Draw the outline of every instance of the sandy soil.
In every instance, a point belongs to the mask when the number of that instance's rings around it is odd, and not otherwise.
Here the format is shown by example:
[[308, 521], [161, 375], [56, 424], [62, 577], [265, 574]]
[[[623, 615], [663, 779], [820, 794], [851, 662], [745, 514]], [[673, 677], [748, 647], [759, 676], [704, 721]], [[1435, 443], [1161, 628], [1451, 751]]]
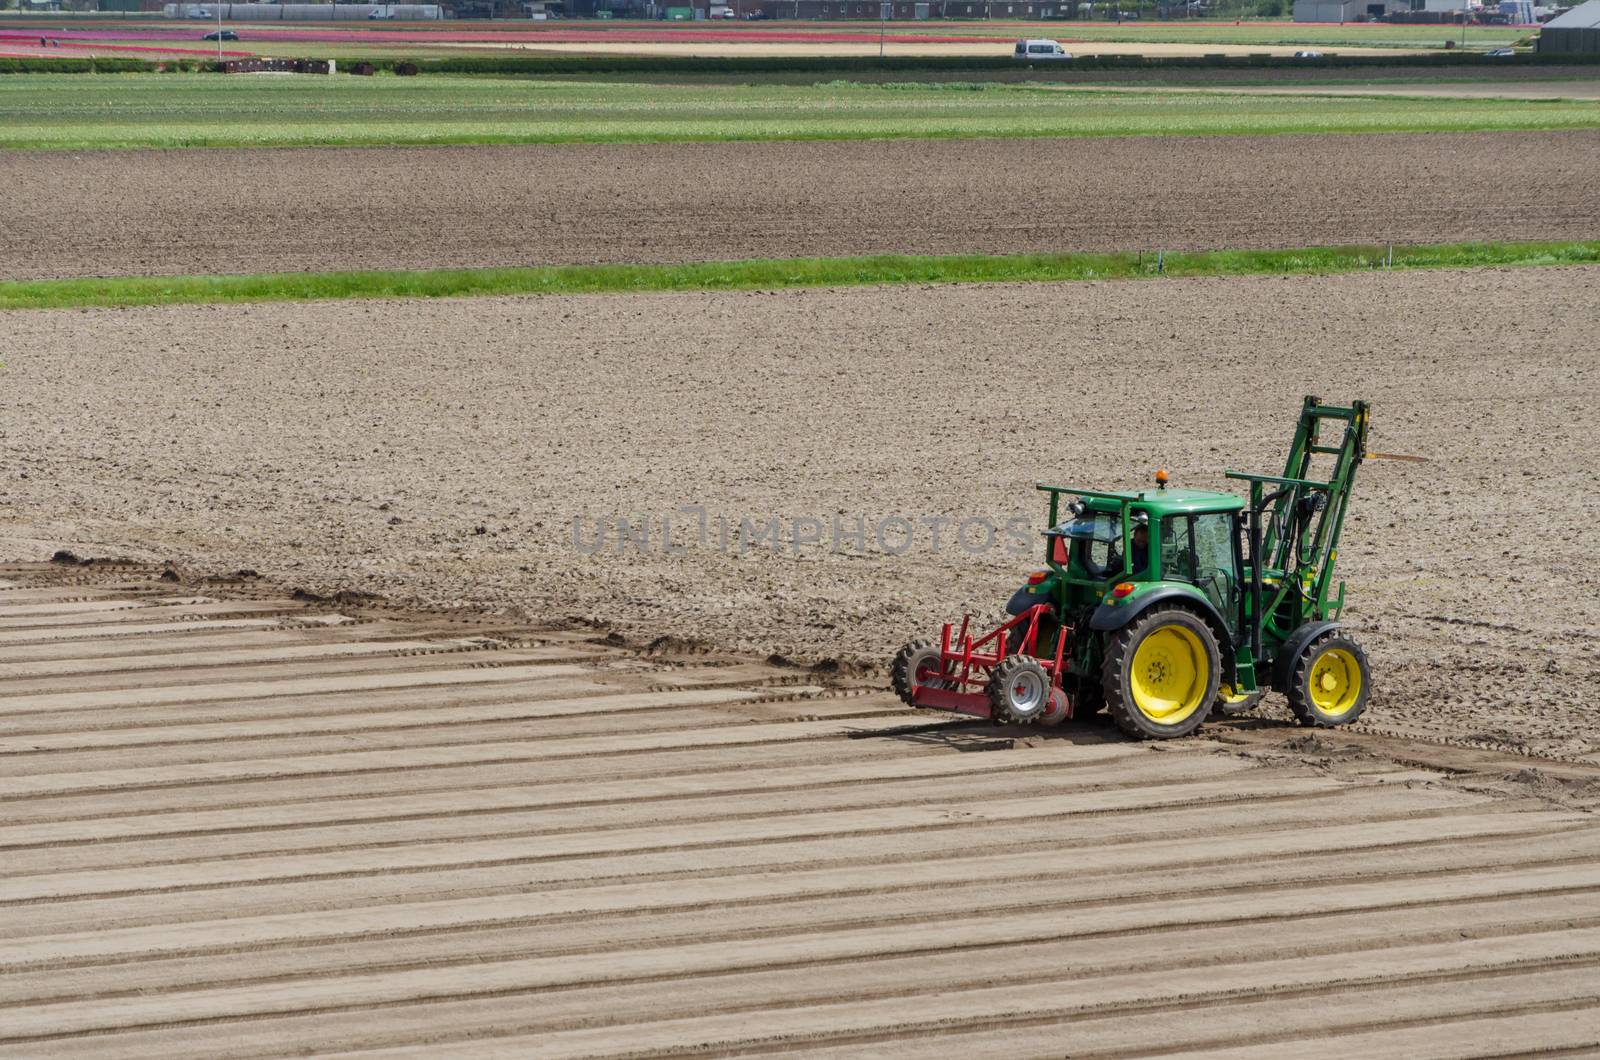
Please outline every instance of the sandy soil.
[[1294, 729], [1232, 721], [1175, 745], [1134, 746], [1101, 721], [1038, 733], [911, 715], [895, 698], [788, 668], [706, 656], [637, 654], [589, 632], [294, 601], [256, 583], [182, 587], [139, 569], [0, 567], [0, 1006], [0, 1057], [180, 1060], [325, 1055], [583, 1058], [694, 1055], [957, 1056], [983, 1060], [1154, 1055], [1349, 1056], [1575, 1055], [1595, 1042], [1600, 766], [1543, 762], [1359, 734], [1309, 737]]
[[[834, 143], [762, 143], [471, 148], [0, 154], [0, 182], [12, 187], [49, 187], [52, 194], [12, 197], [0, 235], [0, 280], [87, 276], [726, 259], [901, 252], [934, 253], [1261, 247], [1480, 239], [1600, 238], [1600, 188], [1592, 179], [1600, 132], [1301, 137]], [[196, 221], [209, 215], [227, 219], [221, 238]]]
[[[1351, 583], [1349, 619], [1371, 647], [1380, 682], [1369, 725], [1581, 756], [1600, 750], [1586, 701], [1600, 671], [1592, 641], [1600, 616], [1592, 445], [1600, 396], [1591, 339], [1600, 325], [1600, 268], [1099, 284], [36, 312], [8, 315], [5, 495], [11, 555], [38, 559], [61, 545], [89, 554], [130, 553], [222, 570], [247, 567], [320, 589], [347, 586], [400, 598], [523, 607], [530, 616], [608, 621], [639, 635], [676, 634], [748, 651], [874, 659], [967, 607], [992, 615], [1032, 560], [1007, 552], [1005, 534], [978, 555], [931, 537], [930, 519], [1042, 522], [1036, 479], [1128, 486], [1165, 464], [1180, 484], [1219, 487], [1224, 467], [1276, 469], [1302, 393], [1375, 400], [1374, 449], [1428, 456], [1430, 464], [1373, 463], [1363, 471], [1340, 565]], [[622, 545], [614, 521], [652, 519], [648, 547]], [[858, 514], [870, 529], [865, 548], [831, 533], [855, 529]], [[661, 517], [673, 516], [678, 555], [663, 551]], [[675, 511], [704, 505], [710, 532], [695, 540], [696, 518]], [[782, 548], [755, 535], [776, 516]], [[595, 519], [605, 523], [604, 547], [592, 555]]]

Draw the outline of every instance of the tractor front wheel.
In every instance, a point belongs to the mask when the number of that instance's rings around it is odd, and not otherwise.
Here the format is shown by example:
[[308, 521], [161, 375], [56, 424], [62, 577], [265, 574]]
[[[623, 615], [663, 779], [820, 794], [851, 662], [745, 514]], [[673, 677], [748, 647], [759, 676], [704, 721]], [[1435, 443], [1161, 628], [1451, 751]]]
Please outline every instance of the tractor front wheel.
[[1204, 722], [1217, 695], [1220, 675], [1220, 653], [1213, 633], [1205, 621], [1195, 613], [1178, 607], [1156, 607], [1111, 635], [1107, 643], [1101, 673], [1106, 706], [1115, 723], [1127, 733], [1141, 739], [1165, 739], [1188, 735]]
[[948, 689], [955, 687], [955, 682], [945, 674], [942, 656], [939, 648], [926, 640], [916, 640], [907, 644], [896, 654], [891, 667], [892, 684], [895, 692], [908, 706], [916, 706], [914, 695], [917, 687]]
[[1366, 709], [1370, 686], [1370, 671], [1364, 650], [1353, 638], [1337, 630], [1332, 630], [1314, 639], [1294, 662], [1286, 692], [1290, 707], [1301, 725], [1309, 727], [1332, 728], [1354, 721]]
[[1039, 719], [1051, 705], [1052, 680], [1040, 662], [1034, 657], [1013, 655], [1002, 660], [992, 672], [988, 687], [992, 718], [998, 723], [1030, 723]]

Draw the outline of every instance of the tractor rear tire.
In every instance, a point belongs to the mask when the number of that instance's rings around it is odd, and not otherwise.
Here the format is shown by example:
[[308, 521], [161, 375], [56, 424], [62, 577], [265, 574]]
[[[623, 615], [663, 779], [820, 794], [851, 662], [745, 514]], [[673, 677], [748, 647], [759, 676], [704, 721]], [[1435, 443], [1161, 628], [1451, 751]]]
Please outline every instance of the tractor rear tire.
[[897, 695], [909, 706], [915, 706], [914, 693], [916, 687], [950, 689], [955, 687], [955, 683], [943, 675], [943, 666], [940, 648], [926, 640], [916, 640], [907, 644], [896, 654], [891, 667], [892, 686]]
[[1189, 735], [1205, 721], [1216, 698], [1220, 677], [1220, 654], [1214, 634], [1202, 617], [1184, 608], [1156, 606], [1110, 636], [1107, 643], [1102, 666], [1102, 684], [1106, 705], [1113, 720], [1125, 733], [1140, 739], [1168, 739]]
[[1315, 638], [1294, 661], [1286, 691], [1289, 706], [1302, 726], [1317, 728], [1333, 728], [1347, 724], [1360, 716], [1367, 706], [1371, 682], [1368, 661], [1364, 650], [1356, 640], [1336, 628]]
[[1013, 655], [1002, 660], [992, 671], [988, 687], [992, 718], [996, 723], [1028, 724], [1039, 719], [1051, 704], [1052, 681], [1042, 664], [1035, 657]]

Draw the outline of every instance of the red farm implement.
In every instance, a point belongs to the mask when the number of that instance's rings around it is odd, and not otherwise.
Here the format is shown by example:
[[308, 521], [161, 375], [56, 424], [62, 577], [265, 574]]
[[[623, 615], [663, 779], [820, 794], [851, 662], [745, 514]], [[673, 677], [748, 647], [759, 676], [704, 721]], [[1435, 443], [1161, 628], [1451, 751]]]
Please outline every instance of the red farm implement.
[[1043, 603], [1027, 608], [999, 626], [974, 639], [970, 614], [963, 617], [958, 631], [951, 623], [944, 624], [939, 646], [922, 641], [910, 643], [895, 659], [892, 676], [897, 693], [912, 706], [946, 710], [1002, 722], [1034, 722], [1051, 726], [1071, 717], [1071, 701], [1062, 689], [1062, 653], [1070, 638], [1065, 635], [1056, 636], [1053, 654], [1040, 659], [1035, 653], [1044, 643], [1047, 630], [1056, 625], [1050, 604]]

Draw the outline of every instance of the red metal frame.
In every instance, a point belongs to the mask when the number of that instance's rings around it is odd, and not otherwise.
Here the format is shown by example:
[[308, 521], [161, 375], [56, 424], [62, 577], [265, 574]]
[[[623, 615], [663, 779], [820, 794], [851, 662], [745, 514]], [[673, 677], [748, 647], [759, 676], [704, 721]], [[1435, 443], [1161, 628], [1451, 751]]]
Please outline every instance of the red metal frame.
[[[1041, 603], [1024, 611], [974, 641], [970, 631], [971, 614], [964, 615], [959, 632], [952, 641], [953, 623], [943, 625], [940, 652], [942, 681], [955, 684], [956, 688], [929, 687], [917, 683], [918, 674], [911, 675], [914, 704], [919, 707], [947, 710], [982, 718], [992, 717], [986, 690], [993, 670], [1010, 655], [1034, 655], [1038, 644], [1040, 622], [1051, 611], [1050, 604]], [[1052, 691], [1061, 689], [1064, 649], [1069, 639], [1069, 631], [1064, 627], [1057, 639], [1054, 657], [1038, 658], [1050, 678]], [[1026, 623], [1026, 629], [1015, 651], [1008, 649], [1009, 632]], [[977, 691], [965, 690], [972, 685], [979, 686]], [[1072, 714], [1069, 700], [1068, 717]]]

